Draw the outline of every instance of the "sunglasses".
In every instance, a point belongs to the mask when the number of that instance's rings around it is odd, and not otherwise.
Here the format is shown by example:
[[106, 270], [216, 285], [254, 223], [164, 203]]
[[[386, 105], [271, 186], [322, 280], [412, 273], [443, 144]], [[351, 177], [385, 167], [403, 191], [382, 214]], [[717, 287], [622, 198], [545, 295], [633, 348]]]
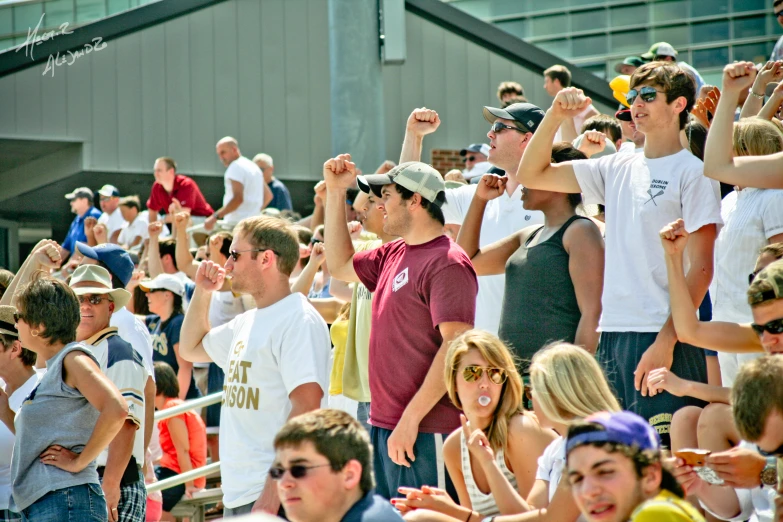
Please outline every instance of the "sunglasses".
[[751, 324], [752, 329], [760, 336], [761, 336], [765, 330], [771, 334], [779, 334], [783, 333], [783, 318], [779, 318], [762, 325], [756, 324], [755, 323]]
[[481, 379], [484, 372], [486, 370], [489, 380], [493, 383], [499, 385], [504, 383], [507, 378], [507, 374], [505, 370], [501, 368], [487, 367], [483, 367], [475, 365], [469, 365], [464, 368], [462, 373], [463, 379], [467, 382], [474, 382]]
[[500, 133], [504, 130], [514, 130], [520, 132], [527, 132], [527, 131], [514, 126], [510, 126], [503, 123], [499, 121], [495, 121], [491, 127], [491, 131], [496, 134]]
[[14, 312], [13, 316], [15, 324], [16, 323], [17, 323], [21, 320], [26, 322], [26, 319], [25, 315], [18, 312]]
[[783, 11], [782, 11], [775, 13], [776, 18], [782, 18], [783, 16]]
[[469, 161], [475, 161], [475, 156], [470, 156], [462, 159], [462, 162], [465, 163]]
[[294, 465], [287, 469], [281, 466], [273, 466], [268, 473], [271, 479], [276, 480], [281, 480], [287, 470], [291, 475], [295, 479], [299, 479], [303, 478], [308, 474], [308, 470], [322, 467], [331, 466], [331, 464], [324, 464], [320, 465], [309, 466], [301, 465]]
[[105, 300], [111, 302], [112, 300], [111, 298], [106, 296], [92, 295], [90, 296], [80, 295], [76, 297], [78, 298], [79, 304], [83, 304], [88, 301], [92, 305], [96, 306]]
[[654, 87], [650, 86], [642, 86], [639, 90], [635, 89], [631, 89], [626, 95], [626, 100], [630, 106], [633, 104], [637, 97], [641, 96], [642, 100], [647, 103], [653, 102], [657, 97], [657, 93], [665, 94], [665, 91], [657, 91]]
[[241, 253], [252, 252], [258, 252], [271, 251], [276, 254], [278, 253], [272, 249], [250, 249], [246, 250], [238, 251], [233, 250], [229, 251], [229, 255], [235, 263], [238, 259]]

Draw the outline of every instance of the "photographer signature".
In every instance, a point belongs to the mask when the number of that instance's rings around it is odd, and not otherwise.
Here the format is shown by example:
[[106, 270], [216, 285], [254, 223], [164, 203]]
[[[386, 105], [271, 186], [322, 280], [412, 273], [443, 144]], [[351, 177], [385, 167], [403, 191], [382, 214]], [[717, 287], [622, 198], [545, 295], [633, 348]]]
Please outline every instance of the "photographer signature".
[[46, 75], [50, 70], [53, 78], [54, 76], [54, 68], [64, 65], [70, 66], [79, 58], [93, 51], [97, 52], [107, 47], [107, 43], [103, 42], [101, 37], [92, 38], [92, 44], [88, 43], [85, 44], [83, 49], [74, 52], [69, 50], [67, 52], [69, 56], [64, 55], [61, 57], [59, 52], [54, 55], [50, 55], [47, 61], [47, 64], [42, 74], [42, 75]]
[[25, 49], [25, 55], [30, 57], [32, 61], [34, 58], [34, 47], [57, 36], [62, 35], [72, 34], [72, 31], [68, 31], [69, 22], [64, 22], [59, 26], [59, 30], [50, 30], [38, 36], [38, 31], [46, 14], [44, 12], [34, 30], [29, 27], [27, 38], [25, 42], [17, 47], [15, 52], [17, 52], [23, 48]]

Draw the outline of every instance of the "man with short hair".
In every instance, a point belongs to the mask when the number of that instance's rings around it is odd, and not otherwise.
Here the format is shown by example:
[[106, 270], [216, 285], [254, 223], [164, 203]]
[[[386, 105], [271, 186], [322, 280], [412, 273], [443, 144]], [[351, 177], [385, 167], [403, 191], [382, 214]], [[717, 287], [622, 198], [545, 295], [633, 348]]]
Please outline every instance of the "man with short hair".
[[343, 204], [347, 190], [357, 182], [356, 167], [348, 153], [326, 161], [323, 171], [327, 192], [325, 240], [327, 262], [334, 277], [347, 282], [361, 282], [374, 294], [369, 364], [369, 382], [373, 400], [370, 419], [378, 493], [390, 499], [401, 486], [420, 487], [426, 484], [454, 489], [445, 472], [439, 449], [444, 436], [459, 426], [458, 412], [447, 400], [443, 378], [445, 354], [451, 341], [474, 324], [477, 283], [475, 272], [466, 253], [443, 234], [444, 219], [441, 207], [445, 199], [445, 184], [440, 174], [430, 166], [419, 162], [403, 162], [387, 173], [358, 177], [359, 188], [381, 199], [385, 218], [383, 232], [401, 237], [374, 250], [355, 252], [348, 230]]
[[497, 91], [497, 98], [501, 104], [506, 104], [508, 100], [518, 97], [524, 97], [524, 89], [520, 83], [512, 81], [504, 81], [499, 84]]
[[618, 120], [608, 115], [600, 114], [595, 116], [588, 118], [581, 127], [580, 134], [583, 134], [588, 131], [596, 131], [604, 133], [606, 137], [610, 139], [618, 151], [623, 142], [622, 127]]
[[688, 74], [690, 75], [695, 83], [695, 92], [698, 94], [700, 90], [705, 83], [698, 71], [686, 62], [677, 60], [678, 53], [673, 46], [666, 42], [657, 42], [651, 46], [647, 53], [642, 54], [642, 58], [647, 60], [660, 61], [675, 63]]
[[584, 518], [589, 522], [704, 522], [703, 517], [684, 499], [682, 490], [669, 470], [663, 467], [659, 436], [646, 420], [630, 412], [622, 411], [613, 413], [601, 412], [569, 426], [566, 444], [566, 472], [572, 495]]
[[562, 121], [584, 110], [590, 101], [581, 90], [572, 88], [560, 91], [524, 154], [516, 176], [525, 187], [567, 193], [583, 192], [587, 204], [607, 205], [605, 273], [612, 275], [604, 281], [600, 324], [601, 336], [597, 354], [623, 406], [643, 416], [658, 430], [667, 445], [672, 416], [677, 409], [687, 405], [704, 406], [701, 401], [650, 389], [647, 380], [649, 371], [663, 367], [688, 380], [706, 383], [706, 366], [703, 349], [679, 342], [671, 319], [664, 251], [659, 239], [660, 229], [683, 217], [692, 236], [688, 251], [690, 266], [687, 276], [689, 291], [697, 307], [702, 301], [712, 278], [714, 241], [721, 222], [718, 185], [703, 176], [703, 163], [682, 147], [679, 137], [695, 97], [694, 85], [689, 76], [676, 65], [654, 62], [640, 67], [631, 78], [631, 90], [628, 95], [634, 122], [646, 136], [644, 154], [612, 154], [601, 158], [551, 164], [551, 140]]
[[120, 199], [119, 208], [125, 221], [115, 242], [123, 246], [123, 248], [128, 249], [138, 246], [149, 237], [148, 230], [149, 224], [145, 215], [141, 214], [140, 201], [138, 196], [133, 195], [124, 197]]
[[275, 462], [270, 470], [270, 477], [277, 482], [277, 490], [288, 520], [295, 522], [401, 522], [402, 518], [397, 510], [385, 499], [375, 493], [372, 466], [372, 450], [367, 432], [362, 428], [361, 424], [346, 412], [334, 409], [323, 409], [301, 415], [287, 422], [275, 436], [274, 445], [276, 452]]
[[226, 168], [224, 175], [224, 189], [223, 206], [205, 221], [204, 226], [207, 231], [212, 230], [219, 219], [235, 224], [248, 217], [259, 215], [262, 209], [268, 205], [273, 196], [271, 191], [264, 181], [264, 177], [258, 166], [247, 158], [241, 155], [237, 141], [231, 137], [224, 137], [216, 144], [216, 152], [221, 161]]
[[102, 371], [120, 391], [128, 406], [128, 416], [121, 430], [97, 459], [99, 473], [111, 522], [144, 522], [146, 510], [146, 490], [141, 469], [144, 462], [145, 407], [144, 392], [147, 376], [142, 358], [130, 344], [119, 337], [117, 328], [110, 327], [110, 319], [115, 309], [121, 309], [132, 296], [126, 289], [113, 289], [108, 269], [95, 265], [83, 265], [74, 270], [69, 285], [79, 299], [81, 320], [77, 329], [76, 340], [88, 344]]
[[60, 254], [63, 261], [73, 253], [76, 241], [87, 242], [87, 236], [85, 230], [85, 219], [90, 218], [97, 220], [101, 216], [101, 212], [93, 206], [93, 200], [94, 196], [92, 190], [87, 187], [80, 187], [69, 193], [64, 196], [70, 202], [71, 212], [76, 215], [71, 224], [65, 239], [60, 246]]
[[[561, 125], [553, 140], [556, 143], [562, 141], [572, 141], [576, 138], [578, 130], [582, 127], [584, 121], [591, 117], [599, 114], [599, 111], [591, 104], [589, 104], [579, 112], [572, 114]], [[550, 96], [555, 97], [563, 89], [571, 87], [571, 73], [569, 69], [562, 65], [557, 64], [550, 67], [544, 71], [544, 89]], [[570, 127], [573, 122], [573, 129]]]
[[154, 172], [155, 182], [152, 187], [146, 206], [149, 211], [149, 223], [158, 221], [159, 214], [166, 214], [165, 221], [170, 223], [172, 218], [169, 212], [169, 207], [176, 200], [182, 208], [189, 209], [191, 216], [202, 217], [209, 217], [215, 212], [205, 199], [196, 182], [192, 178], [176, 173], [177, 164], [174, 159], [167, 157], [159, 157], [154, 164]]
[[[287, 420], [324, 405], [329, 383], [328, 370], [331, 345], [327, 325], [303, 294], [290, 292], [289, 276], [299, 258], [299, 242], [292, 226], [281, 218], [255, 217], [242, 220], [235, 228], [229, 257], [224, 268], [211, 261], [202, 262], [196, 274], [196, 288], [181, 329], [180, 356], [191, 362], [214, 362], [225, 371], [225, 394], [220, 417], [220, 451], [225, 511], [227, 517], [258, 511], [277, 514], [280, 503], [274, 483], [266, 478], [274, 458], [273, 437]], [[208, 317], [212, 293], [221, 289], [227, 274], [231, 276], [233, 291], [253, 296], [257, 308], [243, 313], [224, 325], [211, 329]]]
[[645, 62], [641, 57], [637, 56], [629, 56], [624, 58], [622, 62], [617, 63], [614, 68], [615, 72], [619, 74], [625, 75], [629, 76], [633, 74], [638, 67], [642, 66]]
[[465, 166], [463, 170], [463, 178], [469, 182], [476, 177], [481, 177], [492, 165], [486, 161], [490, 150], [489, 145], [481, 143], [474, 143], [460, 150], [460, 155]]
[[120, 201], [120, 192], [114, 185], [106, 184], [101, 187], [98, 191], [101, 210], [103, 211], [101, 215], [98, 219], [98, 223], [106, 226], [108, 242], [116, 242], [122, 227], [126, 221], [121, 212], [117, 212]]
[[263, 174], [265, 183], [266, 183], [273, 195], [272, 200], [268, 203], [267, 208], [275, 208], [279, 210], [293, 210], [290, 193], [285, 185], [274, 176], [274, 167], [273, 158], [268, 154], [262, 153], [256, 155], [252, 160], [259, 168]]

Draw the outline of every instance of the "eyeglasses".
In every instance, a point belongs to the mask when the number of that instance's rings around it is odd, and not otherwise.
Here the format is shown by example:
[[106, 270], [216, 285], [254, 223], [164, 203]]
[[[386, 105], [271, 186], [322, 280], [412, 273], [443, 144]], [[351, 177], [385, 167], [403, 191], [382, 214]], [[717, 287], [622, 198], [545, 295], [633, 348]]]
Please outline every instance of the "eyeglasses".
[[467, 382], [474, 382], [481, 379], [484, 372], [486, 370], [489, 380], [493, 383], [499, 385], [504, 383], [507, 378], [507, 374], [505, 370], [501, 368], [487, 367], [483, 367], [475, 365], [469, 365], [464, 368], [462, 373], [463, 379]]
[[229, 251], [229, 255], [235, 263], [238, 259], [241, 253], [252, 252], [258, 252], [271, 251], [276, 254], [278, 253], [272, 249], [247, 249], [249, 250], [235, 251], [236, 250]]
[[783, 445], [782, 445], [776, 449], [771, 451], [772, 452], [767, 452], [759, 448], [758, 449], [759, 452], [762, 456], [767, 457], [772, 457], [783, 458]]
[[26, 322], [26, 317], [25, 315], [18, 312], [14, 312], [13, 316], [15, 324], [16, 323], [17, 323], [21, 320]]
[[474, 161], [476, 160], [475, 156], [470, 156], [462, 159], [462, 162], [465, 163], [469, 161], [473, 162]]
[[776, 18], [782, 18], [783, 16], [783, 9], [782, 11], [775, 13]]
[[783, 333], [783, 318], [779, 318], [762, 325], [756, 324], [755, 323], [751, 324], [752, 329], [760, 336], [761, 336], [765, 330], [771, 334], [779, 334]]
[[510, 126], [503, 123], [499, 121], [495, 121], [492, 125], [490, 130], [494, 133], [497, 134], [506, 129], [513, 130], [520, 132], [528, 132], [524, 130], [514, 126]]
[[650, 86], [642, 86], [639, 90], [635, 89], [631, 89], [626, 95], [626, 100], [630, 106], [633, 104], [638, 96], [641, 96], [642, 100], [647, 103], [653, 102], [657, 97], [657, 93], [665, 94], [665, 91], [657, 91], [654, 87]]
[[92, 305], [98, 305], [105, 300], [110, 302], [113, 300], [109, 296], [91, 295], [90, 296], [84, 295], [77, 296], [79, 304], [83, 304], [88, 301]]
[[276, 480], [281, 480], [287, 470], [289, 471], [293, 479], [299, 479], [303, 478], [308, 474], [308, 470], [316, 468], [331, 466], [331, 464], [323, 464], [321, 465], [308, 466], [302, 465], [294, 465], [287, 469], [281, 466], [274, 466], [270, 468], [268, 473], [271, 479]]

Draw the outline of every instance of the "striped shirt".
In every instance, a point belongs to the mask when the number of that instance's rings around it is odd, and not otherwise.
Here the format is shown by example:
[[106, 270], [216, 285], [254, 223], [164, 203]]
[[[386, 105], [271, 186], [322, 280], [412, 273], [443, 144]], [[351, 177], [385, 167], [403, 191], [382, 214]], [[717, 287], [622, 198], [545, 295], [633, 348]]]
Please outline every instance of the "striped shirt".
[[[492, 493], [484, 493], [479, 489], [474, 480], [470, 460], [469, 449], [467, 448], [464, 433], [460, 433], [460, 440], [462, 463], [462, 471], [467, 489], [471, 502], [472, 509], [479, 512], [482, 516], [486, 517], [501, 514]], [[516, 489], [517, 485], [516, 477], [509, 469], [505, 461], [504, 451], [502, 448], [495, 451], [495, 459], [506, 480]]]

